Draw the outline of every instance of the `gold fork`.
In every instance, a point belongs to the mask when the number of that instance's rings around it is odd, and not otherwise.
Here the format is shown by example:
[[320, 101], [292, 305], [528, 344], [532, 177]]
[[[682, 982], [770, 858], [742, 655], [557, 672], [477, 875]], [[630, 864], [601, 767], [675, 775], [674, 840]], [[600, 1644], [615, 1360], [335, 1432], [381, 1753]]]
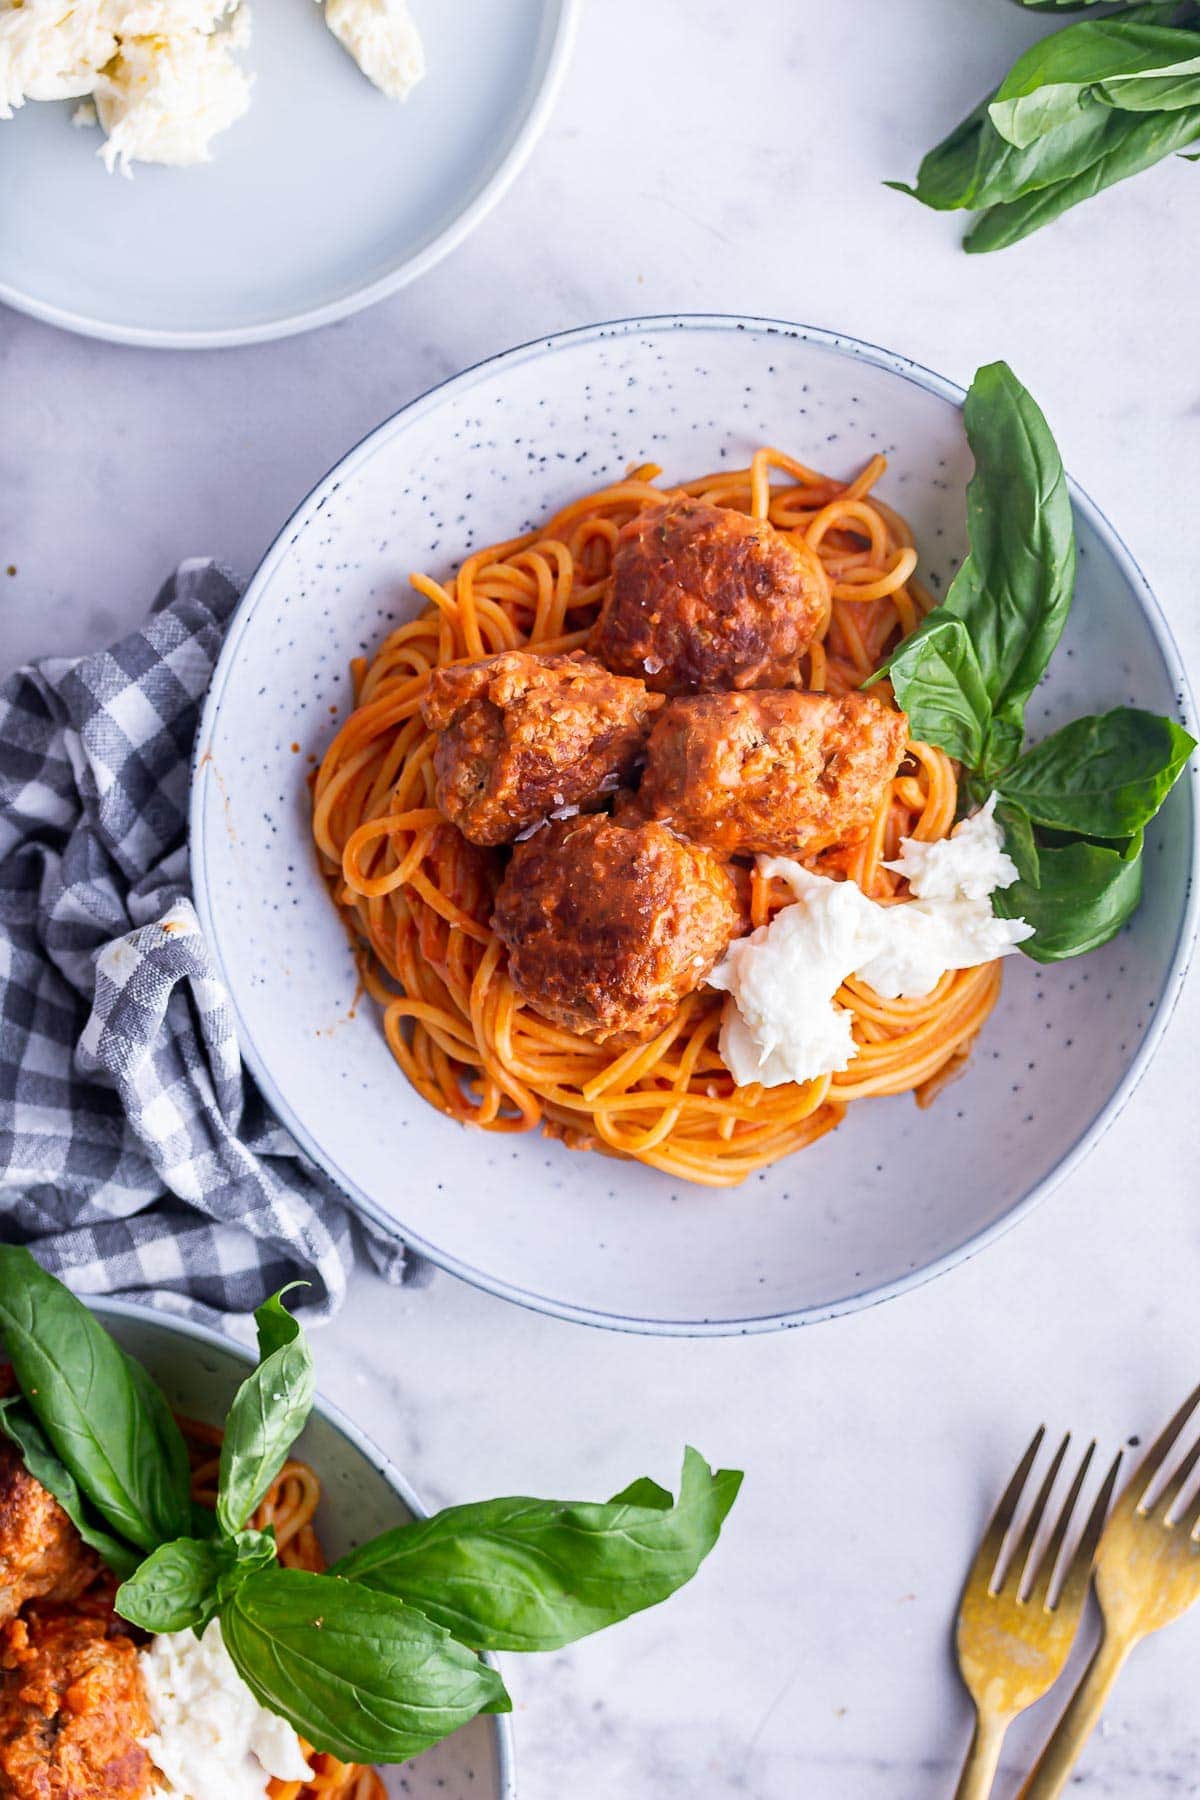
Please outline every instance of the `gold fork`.
[[956, 1638], [959, 1667], [977, 1714], [972, 1740], [956, 1793], [956, 1800], [984, 1800], [991, 1790], [1005, 1733], [1013, 1718], [1043, 1696], [1063, 1670], [1086, 1600], [1093, 1559], [1121, 1461], [1119, 1453], [1091, 1510], [1077, 1546], [1054, 1593], [1054, 1577], [1095, 1449], [1094, 1442], [1086, 1451], [1044, 1548], [1035, 1558], [1034, 1549], [1070, 1440], [1069, 1433], [1055, 1454], [1016, 1545], [1002, 1566], [1002, 1552], [1044, 1437], [1043, 1426], [1036, 1433], [992, 1517], [963, 1589]]
[[1070, 1702], [1020, 1793], [1019, 1800], [1049, 1800], [1060, 1794], [1128, 1654], [1143, 1637], [1176, 1619], [1200, 1597], [1200, 1544], [1194, 1535], [1200, 1523], [1200, 1497], [1194, 1497], [1179, 1521], [1172, 1516], [1200, 1459], [1200, 1435], [1151, 1504], [1149, 1494], [1200, 1398], [1199, 1386], [1173, 1417], [1126, 1484], [1107, 1523], [1096, 1556], [1095, 1583], [1104, 1622], [1103, 1637]]

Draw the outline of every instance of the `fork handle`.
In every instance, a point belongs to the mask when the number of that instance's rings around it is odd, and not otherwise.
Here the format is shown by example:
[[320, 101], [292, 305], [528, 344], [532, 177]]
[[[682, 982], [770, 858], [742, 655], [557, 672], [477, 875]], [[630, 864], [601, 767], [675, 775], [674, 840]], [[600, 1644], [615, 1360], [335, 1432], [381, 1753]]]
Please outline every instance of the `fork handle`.
[[1062, 1793], [1086, 1741], [1098, 1720], [1106, 1700], [1135, 1640], [1106, 1633], [1098, 1646], [1073, 1695], [1030, 1775], [1019, 1791], [1018, 1800], [1052, 1800]]
[[975, 1725], [971, 1743], [955, 1795], [955, 1800], [989, 1800], [998, 1765], [1003, 1741], [1010, 1720], [1009, 1716], [977, 1709]]

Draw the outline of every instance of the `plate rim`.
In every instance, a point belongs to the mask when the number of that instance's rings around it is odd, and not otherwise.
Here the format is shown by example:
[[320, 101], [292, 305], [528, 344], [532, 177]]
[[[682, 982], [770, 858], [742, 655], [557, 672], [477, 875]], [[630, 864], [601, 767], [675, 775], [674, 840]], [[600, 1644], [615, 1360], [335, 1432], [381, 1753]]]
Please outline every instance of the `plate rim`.
[[[246, 1345], [233, 1336], [186, 1313], [166, 1307], [105, 1294], [86, 1294], [79, 1296], [88, 1309], [103, 1319], [107, 1316], [140, 1325], [148, 1323], [233, 1356], [251, 1370], [256, 1359]], [[346, 1411], [317, 1388], [312, 1410], [337, 1431], [381, 1476], [417, 1520], [428, 1519], [430, 1510], [403, 1472]], [[515, 1740], [511, 1714], [492, 1714], [489, 1719], [496, 1736], [500, 1785], [499, 1800], [517, 1800]], [[494, 1653], [480, 1651], [483, 1660], [497, 1668]]]
[[[530, 1310], [575, 1323], [640, 1335], [679, 1337], [741, 1336], [798, 1328], [867, 1309], [933, 1280], [981, 1252], [1022, 1220], [1078, 1168], [1123, 1112], [1149, 1066], [1176, 1009], [1200, 931], [1200, 758], [1190, 757], [1183, 778], [1191, 804], [1190, 867], [1183, 909], [1158, 1005], [1130, 1065], [1100, 1111], [1051, 1169], [1001, 1216], [919, 1269], [815, 1306], [736, 1319], [656, 1319], [612, 1313], [538, 1293], [477, 1268], [406, 1229], [335, 1165], [282, 1097], [234, 999], [214, 929], [204, 848], [204, 822], [210, 762], [206, 747], [216, 724], [223, 692], [245, 631], [268, 583], [304, 521], [342, 481], [412, 421], [434, 409], [451, 388], [469, 389], [486, 375], [585, 342], [663, 330], [747, 330], [793, 336], [894, 373], [961, 409], [966, 389], [909, 357], [852, 335], [775, 318], [735, 313], [666, 313], [619, 318], [542, 335], [483, 359], [431, 386], [381, 421], [332, 466], [293, 510], [261, 560], [238, 603], [206, 695], [193, 752], [189, 804], [189, 841], [193, 899], [216, 971], [229, 997], [242, 1055], [266, 1100], [287, 1130], [355, 1208], [386, 1236], [473, 1286]], [[1139, 603], [1176, 692], [1178, 710], [1190, 723], [1196, 719], [1196, 705], [1184, 664], [1163, 610], [1127, 543], [1095, 501], [1068, 475], [1071, 501], [1107, 545]]]
[[199, 350], [231, 348], [276, 341], [332, 324], [384, 300], [421, 277], [462, 244], [507, 193], [523, 169], [548, 122], [562, 86], [581, 17], [583, 0], [542, 0], [558, 10], [541, 80], [531, 97], [513, 141], [473, 200], [416, 254], [403, 260], [387, 273], [328, 302], [250, 325], [177, 329], [119, 324], [43, 300], [10, 281], [0, 280], [0, 302], [39, 321], [80, 336], [126, 346], [168, 350]]

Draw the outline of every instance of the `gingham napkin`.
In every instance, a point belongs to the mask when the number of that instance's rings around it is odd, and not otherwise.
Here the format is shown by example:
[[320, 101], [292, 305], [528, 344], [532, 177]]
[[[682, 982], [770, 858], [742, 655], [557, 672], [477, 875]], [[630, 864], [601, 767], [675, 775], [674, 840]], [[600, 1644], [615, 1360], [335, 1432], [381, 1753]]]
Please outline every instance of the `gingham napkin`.
[[231, 575], [206, 560], [184, 563], [160, 593], [145, 627], [103, 652], [74, 660], [49, 658], [16, 673], [0, 689], [0, 1241], [31, 1243], [42, 1262], [82, 1292], [123, 1294], [194, 1315], [244, 1313], [289, 1279], [306, 1278], [308, 1316], [330, 1315], [342, 1300], [357, 1239], [385, 1278], [398, 1283], [406, 1273], [404, 1251], [367, 1233], [270, 1114], [241, 1063], [228, 996], [217, 978], [189, 896], [186, 830], [190, 756], [202, 700], [241, 589]]

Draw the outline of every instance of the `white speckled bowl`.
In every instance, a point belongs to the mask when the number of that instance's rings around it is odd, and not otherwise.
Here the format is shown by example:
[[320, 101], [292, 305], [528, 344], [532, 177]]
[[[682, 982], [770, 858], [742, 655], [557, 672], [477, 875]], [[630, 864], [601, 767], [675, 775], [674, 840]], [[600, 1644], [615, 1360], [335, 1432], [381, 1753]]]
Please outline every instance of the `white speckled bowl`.
[[[337, 1409], [320, 1398], [298, 1445], [299, 1454], [311, 1463], [323, 1483], [323, 1499], [316, 1519], [321, 1540], [331, 1559], [379, 1533], [427, 1513], [406, 1481], [376, 1447]], [[189, 1417], [220, 1424], [234, 1392], [252, 1364], [248, 1354], [213, 1331], [186, 1318], [168, 1318], [119, 1301], [95, 1300], [88, 1302], [119, 1344], [146, 1367], [176, 1410]], [[480, 1717], [410, 1763], [385, 1771], [389, 1793], [405, 1800], [516, 1800], [511, 1727], [507, 1716]]]
[[[670, 477], [702, 472], [768, 441], [847, 474], [878, 449], [891, 457], [882, 492], [914, 522], [926, 579], [941, 590], [964, 551], [964, 492], [970, 469], [957, 388], [897, 355], [828, 333], [751, 319], [688, 317], [618, 322], [527, 345], [460, 375], [398, 413], [354, 450], [299, 507], [256, 574], [229, 635], [200, 730], [191, 819], [196, 901], [235, 1005], [244, 1054], [272, 1103], [303, 1145], [364, 1211], [450, 1270], [499, 1294], [564, 1317], [618, 1328], [677, 1334], [747, 1331], [814, 1321], [895, 1294], [979, 1249], [1075, 1168], [1132, 1092], [1177, 996], [1196, 927], [1196, 774], [1183, 780], [1149, 836], [1145, 904], [1116, 942], [1076, 962], [1043, 969], [1018, 956], [1008, 964], [1003, 997], [966, 1075], [924, 1113], [907, 1097], [857, 1104], [836, 1134], [731, 1193], [693, 1189], [654, 1172], [531, 1137], [489, 1136], [454, 1126], [417, 1099], [393, 1063], [370, 1005], [352, 1006], [356, 980], [347, 939], [318, 878], [308, 832], [307, 756], [320, 754], [351, 701], [347, 664], [414, 608], [409, 570], [448, 571], [468, 548], [516, 533], [635, 458], [661, 461]], [[1176, 649], [1143, 577], [1116, 533], [1086, 496], [1073, 489], [1081, 555], [1077, 603], [1050, 677], [1029, 710], [1035, 735], [1078, 713], [1127, 701], [1187, 718], [1192, 708]]]

